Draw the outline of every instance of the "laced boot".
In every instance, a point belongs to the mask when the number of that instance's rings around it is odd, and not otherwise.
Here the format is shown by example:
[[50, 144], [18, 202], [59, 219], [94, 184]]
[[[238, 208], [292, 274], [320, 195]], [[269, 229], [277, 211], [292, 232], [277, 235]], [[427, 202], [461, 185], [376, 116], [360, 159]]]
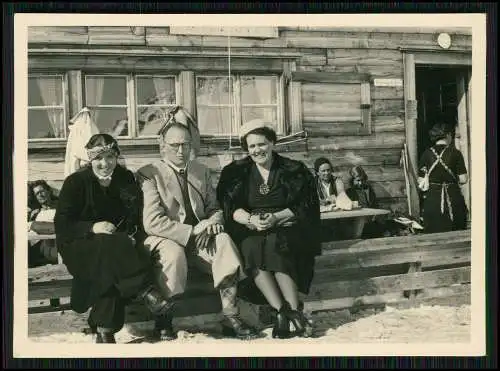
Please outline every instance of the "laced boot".
[[237, 315], [225, 315], [225, 320], [222, 324], [223, 330], [223, 335], [228, 336], [235, 337], [242, 340], [249, 340], [254, 339], [258, 337], [258, 332], [250, 326], [245, 323], [240, 317], [241, 316]]
[[172, 309], [173, 303], [165, 299], [159, 292], [156, 288], [150, 286], [142, 293], [138, 297], [139, 300], [142, 300], [152, 314], [158, 317], [164, 316]]
[[291, 337], [290, 334], [289, 320], [287, 316], [287, 312], [289, 311], [289, 306], [287, 302], [285, 302], [277, 313], [274, 326], [272, 332], [272, 337], [275, 338], [286, 339]]

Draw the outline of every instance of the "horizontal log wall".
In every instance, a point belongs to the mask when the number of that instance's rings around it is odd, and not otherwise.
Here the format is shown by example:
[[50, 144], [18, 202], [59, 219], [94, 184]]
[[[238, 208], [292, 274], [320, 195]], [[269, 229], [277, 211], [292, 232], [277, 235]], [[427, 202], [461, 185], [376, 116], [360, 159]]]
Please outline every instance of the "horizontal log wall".
[[[307, 146], [286, 151], [285, 155], [302, 160], [311, 168], [316, 158], [323, 155], [331, 159], [339, 175], [348, 183], [347, 170], [354, 165], [363, 165], [383, 206], [394, 210], [407, 211], [404, 177], [400, 163], [400, 155], [405, 139], [403, 87], [374, 86], [373, 78], [403, 79], [403, 56], [400, 48], [421, 49], [432, 51], [441, 50], [437, 42], [439, 32], [449, 32], [452, 41], [450, 51], [470, 53], [472, 48], [471, 30], [465, 29], [412, 29], [369, 28], [351, 29], [280, 27], [278, 38], [231, 38], [231, 68], [235, 71], [281, 71], [284, 58], [291, 61], [291, 70], [300, 73], [328, 72], [343, 73], [347, 77], [370, 76], [369, 105], [371, 132], [366, 135], [355, 135], [362, 133], [361, 85], [325, 82], [302, 82], [298, 93], [302, 108], [298, 110], [303, 129], [308, 133]], [[172, 35], [167, 27], [91, 27], [30, 27], [28, 32], [30, 56], [29, 67], [34, 70], [43, 70], [56, 67], [74, 69], [94, 68], [123, 71], [145, 70], [178, 71], [188, 68], [200, 72], [208, 70], [226, 71], [228, 39], [224, 36]], [[31, 151], [29, 157], [29, 176], [31, 180], [45, 178], [58, 188], [63, 181], [63, 148], [55, 152]], [[123, 150], [127, 165], [134, 170], [158, 157], [157, 145], [151, 144]], [[223, 163], [218, 156], [224, 149], [207, 145], [200, 159], [214, 170], [214, 185]], [[67, 56], [62, 59], [53, 59], [47, 49]], [[122, 54], [135, 55], [132, 59], [124, 58]], [[258, 63], [252, 62], [255, 57], [260, 58]]]

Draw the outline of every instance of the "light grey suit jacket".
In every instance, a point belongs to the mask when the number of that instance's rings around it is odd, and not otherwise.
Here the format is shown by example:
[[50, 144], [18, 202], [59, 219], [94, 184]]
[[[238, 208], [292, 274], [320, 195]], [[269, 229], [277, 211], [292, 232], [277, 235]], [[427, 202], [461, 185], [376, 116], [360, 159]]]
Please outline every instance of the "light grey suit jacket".
[[[148, 236], [143, 243], [151, 249], [155, 248], [163, 239], [171, 240], [182, 246], [186, 246], [194, 226], [183, 224], [186, 216], [186, 212], [180, 186], [174, 170], [164, 161], [159, 160], [139, 169], [137, 173], [144, 194], [143, 222], [145, 231]], [[188, 189], [192, 208], [198, 220], [209, 219], [216, 223], [223, 224], [223, 214], [216, 197], [216, 193], [211, 181], [211, 171], [204, 165], [193, 159], [187, 168]]]

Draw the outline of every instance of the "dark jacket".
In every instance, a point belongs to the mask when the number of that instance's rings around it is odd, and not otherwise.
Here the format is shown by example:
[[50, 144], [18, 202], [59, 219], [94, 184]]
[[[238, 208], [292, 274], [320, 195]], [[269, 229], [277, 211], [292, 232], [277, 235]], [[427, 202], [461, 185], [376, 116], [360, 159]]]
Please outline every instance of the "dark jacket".
[[[321, 243], [318, 237], [321, 224], [319, 203], [315, 179], [307, 167], [301, 162], [284, 157], [274, 152], [274, 159], [282, 174], [280, 179], [286, 190], [288, 207], [295, 214], [297, 222], [293, 229], [296, 238], [292, 249], [297, 256], [297, 260], [303, 262], [304, 274], [297, 284], [300, 291], [307, 293], [309, 289], [314, 263], [314, 257], [321, 254]], [[249, 231], [246, 227], [234, 221], [232, 216], [235, 210], [241, 207], [246, 208], [247, 189], [252, 166], [255, 162], [249, 157], [234, 161], [223, 168], [217, 188], [217, 196], [224, 213], [225, 228], [237, 245], [246, 237]]]
[[353, 201], [358, 201], [360, 207], [369, 208], [377, 208], [378, 204], [376, 195], [371, 185], [369, 183], [363, 188], [357, 188], [352, 186], [346, 191], [346, 195]]
[[[137, 229], [134, 237], [138, 243], [142, 243], [144, 236], [141, 220], [142, 200], [142, 194], [132, 172], [117, 164], [111, 183], [104, 194], [97, 180], [90, 167], [86, 167], [68, 176], [65, 180], [60, 193], [55, 218], [55, 228], [57, 247], [69, 272], [73, 277], [71, 297], [71, 304], [73, 309], [78, 312], [84, 312], [103, 291], [113, 285], [115, 272], [109, 272], [107, 260], [112, 259], [117, 262], [117, 266], [125, 266], [138, 257], [122, 253], [115, 253], [114, 245], [112, 250], [108, 244], [123, 245], [123, 236], [130, 235]], [[95, 234], [91, 231], [93, 224], [100, 221], [108, 221], [119, 226], [116, 235], [107, 235]]]

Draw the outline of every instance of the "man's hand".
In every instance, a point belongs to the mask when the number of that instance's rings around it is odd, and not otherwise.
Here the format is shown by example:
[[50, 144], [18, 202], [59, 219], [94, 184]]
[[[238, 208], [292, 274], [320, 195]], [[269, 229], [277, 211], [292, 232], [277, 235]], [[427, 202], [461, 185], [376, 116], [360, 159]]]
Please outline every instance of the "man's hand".
[[196, 225], [194, 227], [192, 233], [195, 236], [197, 236], [206, 230], [209, 225], [209, 221], [206, 219], [205, 219], [201, 221]]
[[216, 235], [223, 232], [224, 231], [224, 227], [220, 224], [216, 223], [208, 226], [206, 230], [210, 235]]
[[199, 234], [199, 235], [195, 236], [195, 246], [197, 250], [202, 250], [207, 249], [207, 250], [212, 256], [215, 249], [215, 244], [211, 243], [214, 236], [210, 234], [206, 230]]
[[98, 234], [98, 233], [111, 234], [115, 232], [116, 228], [114, 224], [106, 221], [101, 221], [103, 222], [98, 222], [94, 224], [92, 228], [92, 232]]

